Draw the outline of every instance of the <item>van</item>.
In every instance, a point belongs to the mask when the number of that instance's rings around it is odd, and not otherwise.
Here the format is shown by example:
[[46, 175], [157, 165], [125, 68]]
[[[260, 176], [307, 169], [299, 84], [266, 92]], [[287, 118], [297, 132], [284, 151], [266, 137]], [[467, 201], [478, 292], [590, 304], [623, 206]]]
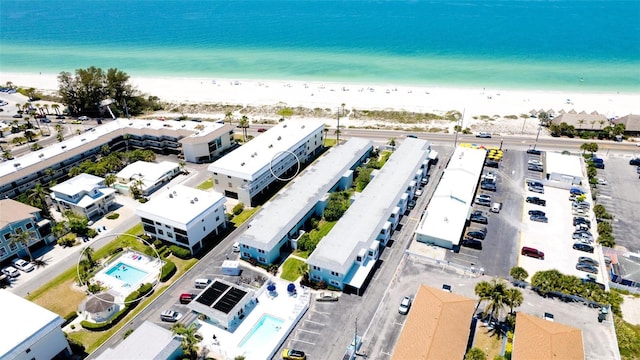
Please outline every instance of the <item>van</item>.
[[211, 280], [202, 278], [203, 279], [196, 279], [195, 282], [195, 288], [202, 289], [207, 287], [211, 282]]
[[534, 248], [528, 247], [522, 247], [521, 251], [521, 255], [532, 257], [544, 260], [544, 253]]
[[502, 207], [502, 203], [498, 202], [494, 202], [492, 205], [491, 210], [491, 212], [495, 213], [499, 213]]
[[236, 253], [240, 252], [240, 246], [239, 242], [235, 242], [232, 246], [232, 250], [235, 254]]

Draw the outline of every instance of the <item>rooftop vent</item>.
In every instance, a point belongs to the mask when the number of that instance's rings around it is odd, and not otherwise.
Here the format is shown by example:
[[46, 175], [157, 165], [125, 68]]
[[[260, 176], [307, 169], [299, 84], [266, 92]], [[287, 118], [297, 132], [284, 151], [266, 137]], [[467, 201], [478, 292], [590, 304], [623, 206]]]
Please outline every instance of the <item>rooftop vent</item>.
[[86, 141], [86, 138], [82, 138], [81, 140], [82, 142]]
[[286, 128], [287, 126], [287, 124], [285, 124], [284, 123], [283, 128]]
[[169, 198], [173, 198], [173, 194], [170, 193], [169, 196]]
[[303, 125], [302, 124], [301, 129], [304, 129], [305, 127], [305, 125]]
[[127, 125], [132, 126], [133, 124], [133, 122], [131, 122]]
[[278, 136], [277, 140], [281, 140], [281, 136]]
[[62, 145], [61, 148], [62, 149], [66, 149], [67, 146], [66, 145]]
[[148, 126], [149, 126], [152, 124], [150, 123], [145, 124]]
[[198, 200], [198, 198], [196, 197], [194, 197], [194, 201], [197, 202]]
[[40, 155], [39, 153], [39, 157], [42, 158], [45, 156], [42, 152]]
[[272, 148], [273, 148], [273, 144], [271, 144], [267, 147]]
[[194, 204], [194, 200], [191, 200], [190, 203], [193, 204]]
[[22, 165], [20, 163], [16, 163], [15, 162], [14, 167], [19, 167]]
[[244, 166], [245, 164], [245, 162], [243, 162], [242, 161], [241, 166]]

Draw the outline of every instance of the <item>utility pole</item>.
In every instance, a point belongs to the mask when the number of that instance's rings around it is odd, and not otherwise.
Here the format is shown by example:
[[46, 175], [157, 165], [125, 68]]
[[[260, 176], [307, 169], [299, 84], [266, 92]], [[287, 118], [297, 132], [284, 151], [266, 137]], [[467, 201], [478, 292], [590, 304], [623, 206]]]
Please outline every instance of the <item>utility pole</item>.
[[456, 129], [455, 132], [454, 145], [454, 149], [457, 145], [457, 140], [459, 131], [457, 130], [462, 130], [462, 125], [466, 109], [463, 109], [463, 112], [461, 118], [458, 119], [458, 121], [457, 125], [459, 129]]
[[535, 150], [536, 148], [539, 136], [542, 126], [540, 125], [539, 125], [535, 141], [533, 148]]

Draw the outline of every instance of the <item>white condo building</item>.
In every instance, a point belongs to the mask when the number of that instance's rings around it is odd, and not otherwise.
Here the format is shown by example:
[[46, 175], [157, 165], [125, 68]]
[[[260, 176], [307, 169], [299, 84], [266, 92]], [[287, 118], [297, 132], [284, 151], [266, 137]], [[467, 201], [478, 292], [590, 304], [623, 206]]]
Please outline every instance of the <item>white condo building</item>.
[[55, 357], [62, 357], [71, 356], [71, 350], [61, 327], [64, 321], [60, 316], [38, 305], [0, 288], [0, 303], [5, 310], [2, 317], [2, 326], [0, 326], [0, 359], [24, 360], [43, 359], [51, 359]]
[[331, 231], [323, 238], [307, 260], [311, 281], [325, 281], [328, 285], [360, 294], [373, 273], [381, 248], [389, 235], [383, 235], [389, 227], [389, 223], [397, 221], [396, 217], [403, 213], [408, 201], [412, 198], [416, 187], [416, 174], [428, 160], [430, 148], [426, 141], [407, 137], [401, 144], [367, 186], [351, 205]]
[[230, 198], [236, 199], [245, 204], [252, 206], [256, 203], [256, 199], [268, 192], [272, 184], [277, 181], [287, 181], [294, 177], [304, 164], [312, 160], [322, 150], [324, 139], [324, 123], [310, 120], [289, 120], [279, 124], [218, 160], [207, 167], [212, 174], [215, 189]]
[[137, 161], [128, 165], [116, 174], [117, 181], [113, 186], [117, 191], [125, 194], [129, 194], [131, 186], [140, 186], [142, 195], [147, 196], [169, 182], [175, 177], [180, 174], [181, 170], [179, 164], [168, 161], [164, 161], [156, 163], [141, 161]]
[[90, 219], [102, 216], [108, 213], [111, 206], [115, 200], [115, 190], [106, 186], [103, 178], [85, 173], [82, 173], [62, 183], [52, 187], [50, 197], [53, 204], [58, 211], [62, 213], [69, 210], [78, 215], [83, 215]]
[[203, 247], [207, 237], [216, 235], [221, 231], [226, 228], [225, 199], [220, 193], [205, 191], [181, 185], [176, 185], [157, 194], [148, 202], [139, 206], [135, 212], [141, 219], [145, 232], [155, 238], [173, 243], [180, 246], [188, 248], [193, 254]]

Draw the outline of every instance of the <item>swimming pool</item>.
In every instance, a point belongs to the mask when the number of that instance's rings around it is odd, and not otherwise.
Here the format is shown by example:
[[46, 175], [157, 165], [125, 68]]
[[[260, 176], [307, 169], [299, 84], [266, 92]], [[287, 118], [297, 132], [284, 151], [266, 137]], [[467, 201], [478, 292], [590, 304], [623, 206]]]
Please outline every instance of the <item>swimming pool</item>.
[[276, 337], [276, 335], [281, 329], [284, 320], [278, 318], [268, 314], [264, 314], [256, 323], [249, 332], [239, 344], [239, 348], [245, 351], [246, 355], [259, 355], [267, 349], [273, 349], [273, 342]]
[[107, 270], [106, 274], [110, 276], [123, 281], [131, 286], [135, 285], [143, 279], [147, 274], [147, 272], [138, 269], [129, 265], [125, 264], [119, 261], [118, 263], [108, 270]]

